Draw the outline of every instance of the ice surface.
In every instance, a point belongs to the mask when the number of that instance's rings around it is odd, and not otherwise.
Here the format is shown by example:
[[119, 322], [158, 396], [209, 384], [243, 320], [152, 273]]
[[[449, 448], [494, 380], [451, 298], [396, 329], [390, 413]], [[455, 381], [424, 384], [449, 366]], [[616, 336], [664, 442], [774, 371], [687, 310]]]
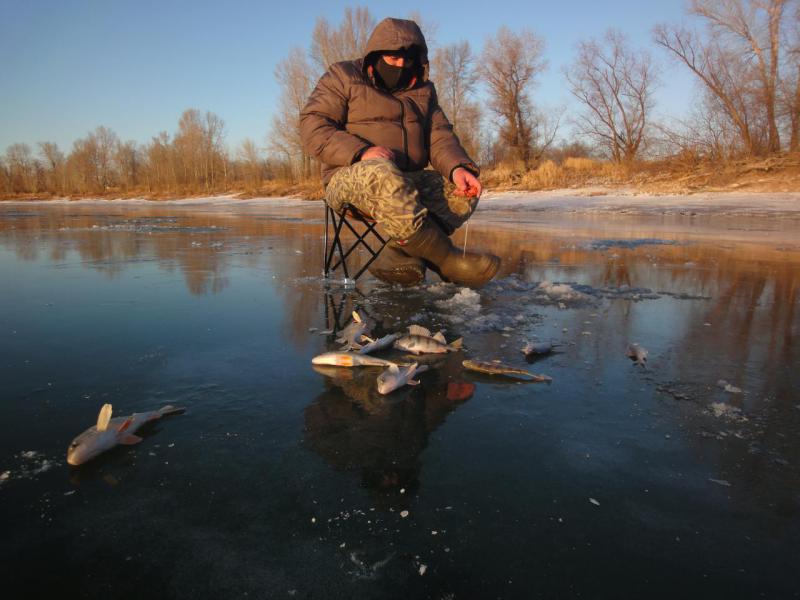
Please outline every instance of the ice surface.
[[613, 248], [633, 249], [641, 246], [654, 245], [675, 245], [677, 242], [673, 240], [667, 240], [651, 238], [646, 238], [642, 239], [618, 240], [608, 239], [610, 240], [595, 240], [587, 244], [587, 248], [593, 250], [606, 250]]

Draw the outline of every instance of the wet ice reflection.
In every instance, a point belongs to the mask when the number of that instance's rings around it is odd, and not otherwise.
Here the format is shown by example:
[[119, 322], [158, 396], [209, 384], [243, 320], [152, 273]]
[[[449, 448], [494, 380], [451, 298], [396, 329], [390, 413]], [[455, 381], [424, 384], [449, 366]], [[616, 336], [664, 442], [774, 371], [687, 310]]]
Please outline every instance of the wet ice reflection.
[[[498, 279], [478, 292], [435, 281], [404, 291], [365, 278], [351, 291], [321, 282], [322, 211], [321, 206], [64, 204], [0, 205], [0, 378], [5, 384], [0, 410], [0, 504], [7, 541], [1, 558], [18, 579], [48, 593], [71, 586], [93, 597], [131, 576], [143, 594], [168, 589], [173, 597], [217, 597], [230, 594], [352, 596], [391, 597], [396, 589], [428, 597], [525, 596], [532, 588], [553, 596], [565, 576], [584, 597], [606, 588], [650, 597], [693, 588], [705, 593], [785, 596], [796, 591], [790, 558], [796, 554], [800, 446], [795, 435], [800, 419], [797, 342], [800, 247], [777, 228], [773, 238], [731, 232], [728, 221], [698, 233], [689, 220], [536, 215], [536, 219], [481, 212], [469, 232], [469, 244], [501, 254], [504, 265]], [[310, 357], [339, 347], [334, 338], [355, 309], [367, 316], [374, 337], [401, 331], [412, 322], [466, 341], [464, 352], [434, 358], [419, 387], [378, 395], [375, 369], [311, 368]], [[186, 417], [147, 434], [141, 445], [115, 450], [77, 474], [61, 462], [68, 441], [90, 424], [104, 401], [126, 414], [172, 403], [189, 407]], [[532, 386], [467, 374], [462, 359], [496, 360], [552, 376], [552, 385]], [[558, 343], [557, 352], [526, 362], [522, 347], [536, 341]], [[625, 353], [632, 342], [648, 350], [647, 369], [632, 364]], [[53, 570], [47, 583], [35, 579], [43, 561]], [[89, 583], [83, 564], [93, 564], [99, 588]]]

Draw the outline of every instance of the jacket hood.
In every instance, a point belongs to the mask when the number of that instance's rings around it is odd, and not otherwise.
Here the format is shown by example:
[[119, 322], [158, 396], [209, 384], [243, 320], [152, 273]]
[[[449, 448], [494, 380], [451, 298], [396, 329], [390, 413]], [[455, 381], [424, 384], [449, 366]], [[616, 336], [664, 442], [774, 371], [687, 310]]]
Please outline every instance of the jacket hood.
[[368, 66], [374, 63], [377, 54], [388, 51], [397, 51], [414, 47], [417, 51], [420, 66], [427, 72], [428, 58], [428, 48], [421, 30], [414, 21], [394, 18], [386, 18], [377, 25], [368, 39], [363, 63], [365, 72]]

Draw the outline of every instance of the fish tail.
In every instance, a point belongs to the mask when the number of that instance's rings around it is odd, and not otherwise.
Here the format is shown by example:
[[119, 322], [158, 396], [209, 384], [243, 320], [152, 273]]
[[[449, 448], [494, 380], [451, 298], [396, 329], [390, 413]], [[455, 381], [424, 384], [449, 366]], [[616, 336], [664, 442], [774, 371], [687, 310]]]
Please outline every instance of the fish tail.
[[463, 337], [457, 339], [450, 343], [447, 347], [452, 350], [456, 351], [461, 349], [463, 345]]

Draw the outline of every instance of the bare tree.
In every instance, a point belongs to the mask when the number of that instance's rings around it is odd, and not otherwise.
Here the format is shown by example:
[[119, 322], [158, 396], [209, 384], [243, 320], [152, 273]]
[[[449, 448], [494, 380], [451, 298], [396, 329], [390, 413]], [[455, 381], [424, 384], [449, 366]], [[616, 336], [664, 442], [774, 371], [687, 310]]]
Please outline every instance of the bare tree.
[[501, 27], [495, 36], [490, 36], [484, 46], [479, 72], [489, 88], [489, 109], [496, 117], [499, 128], [499, 142], [510, 151], [513, 158], [520, 161], [527, 169], [535, 156], [541, 152], [549, 136], [546, 132], [539, 132], [537, 115], [534, 111], [530, 95], [538, 77], [547, 65], [543, 57], [544, 41], [530, 30], [515, 33], [505, 27]]
[[719, 108], [736, 129], [743, 150], [749, 154], [778, 151], [781, 147], [778, 120], [778, 92], [781, 87], [779, 68], [782, 60], [781, 52], [783, 41], [782, 30], [787, 0], [691, 0], [689, 11], [707, 24], [707, 35], [705, 39], [683, 27], [657, 26], [654, 32], [656, 43], [665, 48], [694, 73], [709, 92], [717, 98]]
[[115, 133], [108, 128], [101, 126], [88, 134], [86, 138], [76, 140], [73, 144], [73, 148], [68, 160], [68, 168], [72, 171], [79, 190], [84, 193], [104, 193], [116, 184], [116, 174], [113, 161], [113, 154], [118, 144], [118, 139]]
[[0, 192], [9, 195], [13, 193], [10, 172], [5, 163], [4, 159], [0, 155]]
[[215, 189], [221, 176], [223, 185], [227, 178], [227, 158], [223, 144], [225, 135], [223, 119], [213, 112], [207, 111], [204, 117], [203, 140], [202, 153], [204, 168], [204, 177], [206, 189], [211, 190]]
[[249, 190], [254, 191], [258, 189], [261, 183], [264, 172], [264, 160], [260, 148], [250, 138], [246, 138], [240, 145], [237, 155], [242, 164], [244, 174], [245, 184]]
[[37, 167], [29, 145], [22, 143], [15, 143], [7, 148], [5, 158], [5, 164], [8, 171], [8, 178], [10, 182], [11, 191], [14, 193], [28, 193], [37, 191]]
[[144, 154], [146, 165], [145, 173], [148, 191], [169, 191], [177, 182], [173, 147], [167, 132], [161, 131], [159, 135], [154, 137], [144, 150]]
[[794, 152], [800, 151], [800, 1], [795, 6], [793, 18], [787, 34], [787, 48], [784, 72], [788, 71], [788, 75], [780, 82], [779, 104], [783, 119], [788, 125], [790, 138], [789, 149]]
[[419, 27], [424, 37], [430, 55], [434, 52], [437, 47], [438, 41], [439, 23], [424, 16], [420, 12], [415, 10], [410, 12], [407, 18], [415, 22]]
[[631, 49], [621, 31], [609, 29], [602, 43], [592, 40], [580, 42], [576, 60], [565, 72], [571, 92], [583, 104], [584, 112], [576, 119], [579, 131], [593, 139], [615, 162], [630, 161], [634, 160], [645, 142], [649, 124], [649, 118], [653, 105], [653, 91], [655, 84], [655, 69], [648, 53]]
[[303, 147], [300, 134], [300, 113], [314, 87], [305, 53], [301, 48], [294, 47], [288, 57], [279, 63], [274, 73], [282, 89], [278, 111], [274, 117], [269, 138], [269, 146], [271, 151], [281, 157], [292, 166], [293, 172], [303, 178], [309, 177], [311, 173], [311, 159]]
[[686, 117], [674, 119], [655, 125], [665, 153], [694, 163], [703, 156], [715, 160], [725, 160], [739, 145], [739, 135], [721, 107], [719, 99], [709, 91], [704, 91], [698, 101]]
[[764, 109], [768, 133], [767, 152], [776, 152], [781, 148], [776, 116], [776, 107], [781, 39], [781, 28], [786, 0], [692, 0], [690, 12], [707, 20], [713, 29], [729, 39], [734, 46], [739, 46], [753, 64], [759, 86], [759, 96]]
[[709, 93], [717, 99], [717, 106], [737, 132], [738, 142], [743, 152], [750, 154], [757, 154], [759, 150], [757, 134], [753, 129], [756, 120], [748, 96], [747, 82], [749, 78], [747, 74], [747, 65], [741, 58], [714, 41], [705, 42], [694, 32], [682, 27], [671, 27], [660, 25], [654, 29], [656, 43], [665, 48], [681, 61], [697, 76]]
[[94, 137], [96, 141], [97, 154], [96, 155], [98, 179], [103, 191], [116, 184], [116, 174], [113, 158], [114, 152], [119, 144], [119, 140], [116, 134], [109, 128], [100, 126], [90, 135]]
[[131, 190], [136, 188], [139, 182], [140, 172], [140, 154], [135, 141], [128, 141], [124, 143], [119, 142], [114, 153], [114, 161], [119, 177], [120, 183], [125, 190]]
[[474, 57], [468, 41], [460, 41], [440, 48], [436, 50], [431, 61], [431, 79], [435, 83], [439, 103], [453, 126], [455, 132], [470, 155], [476, 158], [480, 152], [479, 143], [479, 135], [481, 112], [479, 104], [474, 100], [478, 79], [478, 74], [474, 67]]
[[45, 186], [48, 191], [56, 193], [64, 193], [67, 187], [66, 180], [65, 163], [65, 159], [64, 155], [55, 143], [49, 142], [40, 142], [38, 146], [45, 173]]
[[318, 17], [312, 36], [310, 55], [312, 62], [320, 74], [326, 71], [331, 64], [342, 61], [356, 59], [364, 56], [367, 41], [376, 24], [374, 18], [367, 7], [358, 7], [354, 9], [346, 7], [342, 22], [338, 28], [333, 28], [329, 22], [323, 17]]

